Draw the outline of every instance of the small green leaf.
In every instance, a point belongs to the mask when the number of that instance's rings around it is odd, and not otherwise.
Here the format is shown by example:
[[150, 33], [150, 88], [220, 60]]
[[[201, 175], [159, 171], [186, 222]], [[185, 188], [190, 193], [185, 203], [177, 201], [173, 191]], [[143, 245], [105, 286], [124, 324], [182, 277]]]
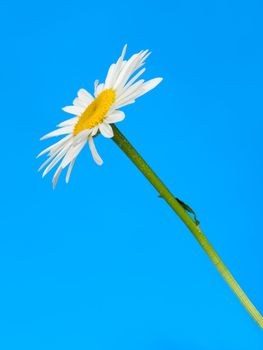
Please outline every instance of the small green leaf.
[[197, 226], [199, 226], [200, 222], [197, 217], [195, 213], [191, 207], [178, 198], [176, 198], [176, 199], [183, 208], [189, 213], [193, 215], [194, 221]]
[[[181, 200], [179, 198], [175, 197], [176, 199], [179, 203], [184, 209], [185, 210], [189, 213], [193, 215], [194, 221], [197, 226], [199, 226], [200, 222], [197, 217], [195, 213], [191, 207]], [[158, 197], [160, 198], [164, 198], [159, 194]]]

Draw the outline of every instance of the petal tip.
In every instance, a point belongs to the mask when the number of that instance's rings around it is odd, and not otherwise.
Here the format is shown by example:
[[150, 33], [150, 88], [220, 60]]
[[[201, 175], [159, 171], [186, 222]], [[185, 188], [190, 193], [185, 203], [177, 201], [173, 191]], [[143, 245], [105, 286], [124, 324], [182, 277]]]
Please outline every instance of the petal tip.
[[163, 77], [157, 77], [159, 78], [155, 78], [156, 83], [157, 85], [163, 81]]

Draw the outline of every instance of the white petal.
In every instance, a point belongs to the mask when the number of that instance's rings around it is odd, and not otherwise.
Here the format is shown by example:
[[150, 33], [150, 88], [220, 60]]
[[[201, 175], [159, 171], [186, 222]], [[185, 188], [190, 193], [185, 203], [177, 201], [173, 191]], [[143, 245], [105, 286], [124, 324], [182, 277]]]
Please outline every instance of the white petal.
[[122, 59], [123, 59], [126, 53], [127, 49], [127, 44], [125, 44], [122, 51], [121, 58]]
[[[132, 56], [127, 62], [124, 68], [121, 72], [118, 78], [118, 79], [114, 85], [114, 88], [119, 92], [123, 89], [125, 85], [133, 74], [136, 71], [144, 64], [144, 60], [149, 56], [148, 50], [146, 50], [138, 53]], [[138, 77], [136, 77], [135, 81]]]
[[37, 158], [39, 158], [39, 157], [53, 149], [61, 146], [68, 141], [71, 135], [69, 135], [65, 137], [60, 140], [54, 144], [48, 147], [38, 154]]
[[97, 134], [99, 127], [97, 126], [95, 127], [94, 127], [92, 131], [91, 136], [95, 136]]
[[132, 79], [128, 81], [128, 83], [124, 86], [123, 91], [120, 92], [121, 94], [129, 88], [140, 76], [144, 73], [146, 69], [144, 68], [140, 70]]
[[90, 93], [85, 90], [86, 89], [81, 88], [78, 92], [78, 97], [79, 97], [88, 104], [90, 104], [94, 99], [94, 98]]
[[68, 113], [75, 115], [79, 115], [83, 112], [83, 108], [78, 106], [65, 106], [67, 107], [63, 107], [62, 110]]
[[84, 109], [87, 107], [87, 103], [82, 99], [78, 97], [79, 98], [75, 98], [73, 101], [74, 106], [80, 107]]
[[98, 85], [96, 91], [95, 95], [96, 97], [102, 92], [104, 88], [104, 84], [102, 83]]
[[145, 50], [133, 55], [128, 61], [124, 61], [123, 59], [126, 51], [127, 45], [125, 45], [121, 56], [118, 60], [114, 69], [114, 73], [111, 77], [111, 84], [114, 90], [117, 90], [117, 93], [124, 89], [126, 83], [128, 87], [132, 85], [144, 71], [144, 69], [139, 72], [134, 78], [132, 78], [130, 83], [127, 83], [131, 76], [144, 64], [146, 59], [150, 54], [149, 50]]
[[70, 178], [71, 173], [75, 162], [76, 158], [71, 161], [67, 171], [66, 178], [66, 183], [68, 183]]
[[60, 135], [72, 133], [73, 129], [73, 126], [68, 126], [66, 127], [57, 129], [43, 136], [40, 140], [43, 140], [51, 137], [60, 136]]
[[44, 177], [57, 163], [61, 160], [68, 150], [69, 149], [69, 145], [68, 145], [64, 147], [65, 148], [61, 150], [51, 162], [48, 166], [43, 173], [42, 177]]
[[[68, 143], [65, 144], [65, 142], [58, 147], [55, 148], [50, 151], [50, 154], [48, 159], [39, 167], [38, 171], [40, 171], [49, 163], [50, 163], [48, 167], [47, 168], [49, 168], [56, 157], [56, 160], [62, 152], [63, 154], [63, 150], [65, 150], [64, 154], [65, 154], [67, 150], [70, 146], [72, 142], [71, 140], [68, 140]], [[45, 176], [47, 172], [53, 168], [53, 165], [44, 175], [43, 173], [43, 177]], [[56, 161], [56, 163], [54, 165], [58, 163]], [[46, 171], [48, 169], [44, 170]], [[61, 157], [60, 158], [61, 160]]]
[[80, 118], [76, 117], [75, 117], [68, 119], [62, 122], [57, 125], [59, 127], [69, 126], [75, 124], [78, 120]]
[[140, 89], [139, 91], [137, 91], [130, 95], [117, 101], [116, 101], [114, 105], [116, 109], [118, 109], [122, 107], [130, 104], [136, 101], [134, 100], [140, 95], [141, 91]]
[[146, 50], [142, 52], [141, 55], [141, 59], [139, 63], [140, 66], [144, 65], [144, 64], [146, 60], [151, 54], [152, 53], [148, 51], [150, 50]]
[[[156, 78], [149, 81], [148, 81], [140, 86], [138, 86], [138, 89], [131, 89], [136, 86], [137, 83], [130, 87], [123, 96], [127, 96], [126, 97], [123, 97], [115, 102], [115, 107], [119, 109], [120, 108], [124, 106], [128, 105], [135, 102], [135, 100], [157, 86], [162, 80], [162, 78]], [[127, 94], [127, 92], [133, 91], [131, 90], [135, 90], [134, 92], [128, 95]], [[138, 84], [140, 82], [139, 80]]]
[[103, 163], [103, 161], [99, 155], [96, 149], [93, 139], [93, 137], [89, 137], [88, 141], [89, 143], [89, 147], [94, 160], [98, 165], [102, 165]]
[[41, 171], [52, 159], [52, 157], [49, 157], [45, 162], [41, 164], [41, 165], [38, 169], [38, 171]]
[[88, 136], [91, 134], [93, 129], [85, 129], [75, 136], [74, 137], [74, 143], [75, 145], [79, 143], [80, 142], [86, 141]]
[[115, 110], [117, 111], [115, 111], [107, 117], [105, 121], [108, 123], [114, 123], [119, 122], [123, 120], [124, 120], [125, 116], [125, 113], [121, 111]]
[[143, 95], [151, 90], [157, 86], [163, 79], [164, 78], [157, 78], [150, 80], [143, 84], [142, 89], [141, 87], [141, 92], [138, 97]]
[[57, 155], [64, 147], [72, 145], [73, 140], [73, 136], [72, 138], [71, 134], [69, 140], [62, 145], [51, 150], [50, 151], [49, 153], [51, 157], [53, 157]]
[[114, 72], [114, 76], [112, 77], [111, 84], [113, 86], [118, 78], [120, 73], [124, 68], [126, 64], [126, 61], [124, 61], [124, 57], [126, 53], [127, 48], [127, 44], [123, 47], [122, 53], [117, 62], [115, 66]]
[[112, 87], [114, 86], [119, 77], [121, 73], [125, 68], [127, 64], [127, 61], [124, 60], [124, 61], [119, 62], [119, 64], [116, 64], [116, 67], [114, 76], [112, 80]]
[[116, 65], [114, 64], [112, 64], [109, 69], [107, 75], [106, 79], [105, 80], [105, 89], [110, 88], [112, 86], [112, 82], [114, 78]]
[[54, 175], [52, 180], [53, 188], [54, 190], [55, 188], [60, 175], [63, 168], [62, 169], [61, 164], [57, 169]]
[[121, 108], [128, 105], [135, 103], [137, 101], [130, 99], [128, 99], [126, 100], [119, 105], [118, 104], [118, 108]]
[[94, 81], [94, 95], [95, 95], [97, 87], [99, 84], [99, 80], [98, 79]]
[[139, 57], [138, 54], [135, 54], [127, 61], [125, 66], [120, 73], [120, 74], [113, 87], [114, 89], [118, 89], [122, 88], [130, 77], [134, 72], [134, 68], [135, 68], [138, 62]]
[[112, 138], [114, 136], [112, 128], [109, 124], [105, 123], [103, 123], [99, 125], [99, 129], [102, 135], [107, 138]]
[[62, 168], [65, 168], [72, 160], [76, 158], [86, 143], [86, 141], [82, 141], [84, 142], [81, 142], [75, 146], [70, 148], [66, 155], [65, 156], [61, 164]]
[[148, 58], [151, 53], [151, 52], [148, 51], [150, 50], [143, 50], [145, 51], [141, 51], [139, 54], [140, 58], [138, 61], [138, 63], [136, 67], [136, 71], [138, 69], [145, 64], [146, 59]]
[[120, 96], [118, 97], [116, 102], [115, 103], [116, 107], [117, 105], [122, 103], [124, 99], [130, 98], [134, 99], [138, 96], [139, 96], [141, 92], [141, 88], [143, 85], [144, 81], [145, 80], [141, 79], [128, 88], [126, 91], [122, 92]]

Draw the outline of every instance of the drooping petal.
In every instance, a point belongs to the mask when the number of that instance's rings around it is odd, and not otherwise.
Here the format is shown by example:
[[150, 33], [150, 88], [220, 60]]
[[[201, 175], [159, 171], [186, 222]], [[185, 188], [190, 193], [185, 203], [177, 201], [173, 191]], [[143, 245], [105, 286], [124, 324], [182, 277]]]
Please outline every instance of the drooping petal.
[[61, 160], [68, 150], [69, 149], [69, 145], [68, 145], [62, 149], [51, 162], [47, 167], [43, 173], [42, 177], [44, 177], [57, 163]]
[[85, 139], [84, 141], [83, 141], [76, 145], [71, 147], [65, 156], [61, 164], [62, 168], [65, 168], [72, 160], [76, 158], [86, 143]]
[[53, 158], [54, 157], [50, 157], [45, 161], [44, 161], [38, 169], [39, 173]]
[[57, 155], [60, 151], [63, 148], [67, 146], [71, 146], [73, 141], [73, 138], [71, 134], [70, 137], [68, 141], [59, 147], [57, 147], [51, 150], [50, 151], [49, 153], [51, 157], [53, 157]]
[[74, 164], [76, 159], [77, 158], [73, 159], [70, 163], [67, 171], [66, 177], [65, 179], [67, 184], [69, 181], [70, 177]]
[[94, 160], [98, 165], [102, 165], [103, 163], [103, 161], [99, 155], [96, 149], [93, 138], [91, 135], [88, 140], [89, 144], [89, 146], [92, 156]]
[[74, 137], [74, 143], [75, 145], [81, 142], [86, 141], [88, 136], [91, 134], [93, 129], [85, 129], [75, 136]]
[[61, 167], [61, 164], [57, 169], [54, 175], [52, 180], [53, 188], [54, 190], [56, 186], [56, 185], [62, 170], [64, 169]]
[[72, 135], [67, 135], [69, 136], [66, 136], [54, 144], [48, 147], [42, 151], [37, 155], [37, 158], [39, 158], [39, 157], [53, 149], [61, 146], [68, 141], [71, 136]]

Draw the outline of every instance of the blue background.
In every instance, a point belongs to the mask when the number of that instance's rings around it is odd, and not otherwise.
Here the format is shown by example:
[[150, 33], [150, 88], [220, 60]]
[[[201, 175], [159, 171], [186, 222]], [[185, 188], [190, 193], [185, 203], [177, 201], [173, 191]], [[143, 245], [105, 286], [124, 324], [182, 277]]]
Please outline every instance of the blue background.
[[70, 104], [80, 86], [92, 91], [94, 79], [104, 80], [109, 65], [119, 57], [123, 44], [128, 43], [128, 55], [148, 47], [153, 53], [147, 62], [146, 78], [164, 76], [164, 82], [156, 89], [125, 109], [127, 118], [119, 127], [175, 194], [192, 206], [198, 214], [203, 229], [226, 263], [258, 308], [263, 312], [262, 256], [263, 241], [261, 220], [263, 189], [262, 143], [263, 122], [262, 95], [263, 91], [262, 2], [258, 1], [109, 1], [17, 1], [1, 6], [1, 145], [0, 338], [0, 349], [43, 349], [186, 350], [190, 349], [205, 350], [258, 350], [263, 348], [262, 332], [246, 312], [185, 227], [114, 143], [101, 137], [96, 142], [105, 164], [101, 167], [96, 166], [86, 147], [76, 162], [69, 186], [62, 177], [53, 192], [49, 175], [44, 181], [36, 170], [42, 162], [34, 157], [51, 142], [39, 142], [41, 136], [54, 128], [57, 123], [68, 117], [60, 108]]

